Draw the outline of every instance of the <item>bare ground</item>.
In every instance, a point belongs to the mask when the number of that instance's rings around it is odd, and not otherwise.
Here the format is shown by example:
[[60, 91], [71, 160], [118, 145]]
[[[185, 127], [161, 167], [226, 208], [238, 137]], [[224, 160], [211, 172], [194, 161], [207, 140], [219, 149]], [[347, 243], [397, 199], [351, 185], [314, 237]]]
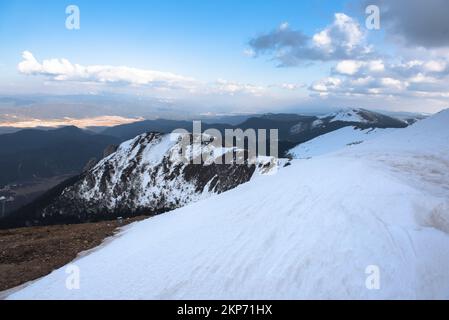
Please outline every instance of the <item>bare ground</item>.
[[6, 290], [36, 279], [51, 273], [52, 271], [65, 265], [76, 258], [79, 253], [93, 248], [101, 244], [105, 238], [112, 236], [117, 232], [117, 228], [133, 222], [148, 218], [146, 217], [136, 217], [138, 218], [126, 219], [121, 222], [117, 221], [106, 221], [95, 223], [89, 223], [73, 225], [62, 225], [42, 227], [34, 227], [4, 230], [0, 230], [0, 291]]

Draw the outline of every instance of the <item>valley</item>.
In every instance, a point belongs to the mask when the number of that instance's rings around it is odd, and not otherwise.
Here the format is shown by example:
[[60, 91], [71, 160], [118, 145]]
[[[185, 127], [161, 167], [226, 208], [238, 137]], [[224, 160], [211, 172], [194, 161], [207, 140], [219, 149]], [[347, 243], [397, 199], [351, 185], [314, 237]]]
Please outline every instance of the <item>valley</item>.
[[13, 212], [35, 200], [36, 199], [47, 191], [75, 175], [75, 173], [69, 174], [58, 176], [54, 176], [47, 178], [38, 178], [16, 184], [7, 185], [0, 189], [0, 200], [3, 196], [5, 204], [0, 209], [0, 219], [6, 217], [9, 213]]

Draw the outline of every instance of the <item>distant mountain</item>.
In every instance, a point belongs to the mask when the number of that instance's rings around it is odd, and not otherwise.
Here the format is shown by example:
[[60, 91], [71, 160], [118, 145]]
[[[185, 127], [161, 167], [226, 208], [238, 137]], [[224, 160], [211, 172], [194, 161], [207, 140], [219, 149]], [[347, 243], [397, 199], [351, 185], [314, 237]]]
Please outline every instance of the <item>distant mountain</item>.
[[35, 100], [26, 98], [10, 97], [0, 97], [0, 105], [3, 104], [15, 106], [24, 106], [29, 105], [35, 102]]
[[[0, 186], [8, 183], [25, 180], [36, 177], [49, 177], [71, 173], [79, 173], [91, 158], [102, 159], [102, 149], [112, 144], [117, 144], [147, 132], [169, 133], [177, 129], [192, 131], [192, 121], [160, 120], [148, 120], [107, 128], [99, 133], [95, 133], [79, 129], [75, 127], [66, 127], [54, 130], [44, 130], [28, 129], [13, 133], [0, 135]], [[293, 114], [267, 114], [249, 118], [237, 125], [221, 123], [202, 123], [202, 131], [213, 128], [218, 130], [224, 134], [225, 129], [279, 129], [279, 155], [284, 156], [288, 150], [299, 144], [335, 130], [348, 126], [364, 129], [373, 128], [402, 128], [408, 125], [407, 121], [401, 120], [382, 114], [362, 109], [347, 109], [323, 116], [308, 116]]]
[[[184, 129], [190, 132], [193, 130], [193, 121], [183, 121], [173, 120], [159, 119], [157, 120], [147, 120], [111, 127], [101, 132], [104, 135], [114, 136], [123, 140], [131, 139], [141, 134], [151, 132], [170, 133], [177, 129]], [[210, 128], [214, 128], [224, 132], [225, 129], [230, 128], [234, 128], [235, 126], [223, 123], [212, 123], [202, 122], [202, 127], [203, 131]]]
[[148, 132], [152, 132], [169, 133], [176, 129], [182, 128], [183, 129], [192, 130], [192, 121], [183, 121], [171, 120], [159, 119], [157, 120], [147, 120], [135, 122], [133, 123], [120, 125], [108, 128], [101, 132], [104, 135], [113, 136], [125, 140], [131, 139], [141, 134]]
[[[321, 135], [347, 126], [352, 126], [363, 129], [374, 128], [403, 128], [408, 126], [408, 122], [382, 114], [362, 109], [343, 109], [343, 110], [322, 116], [310, 116], [294, 114], [267, 114], [251, 117], [246, 119], [241, 123], [236, 125], [221, 123], [202, 123], [202, 129], [205, 130], [212, 128], [219, 130], [223, 134], [225, 129], [278, 129], [279, 136], [280, 154], [282, 155], [290, 148], [300, 143], [302, 143]], [[112, 127], [102, 131], [102, 134], [109, 135], [123, 139], [130, 139], [140, 134], [147, 132], [154, 132], [169, 133], [176, 129], [184, 129], [192, 132], [192, 121], [182, 121], [158, 119], [160, 120], [148, 120]]]
[[120, 139], [109, 136], [94, 134], [75, 127], [65, 127], [60, 129], [50, 130], [44, 130], [28, 129], [13, 133], [0, 135], [0, 186], [10, 183], [14, 183], [31, 179], [38, 177], [49, 177], [73, 173], [79, 173], [90, 159], [95, 158], [99, 161], [103, 156], [103, 150], [108, 146], [112, 144], [118, 144]]
[[246, 115], [239, 115], [219, 116], [203, 116], [199, 119], [205, 123], [211, 124], [215, 124], [217, 123], [222, 124], [237, 125], [243, 122], [249, 118], [254, 117], [261, 116], [257, 114], [250, 114]]
[[316, 118], [316, 116], [307, 115], [293, 114], [282, 113], [276, 114], [272, 113], [268, 113], [257, 117], [252, 117], [254, 118], [258, 118], [275, 121], [285, 122], [289, 122], [293, 121], [294, 122], [305, 121], [307, 120]]
[[296, 145], [310, 140], [321, 135], [349, 126], [361, 129], [378, 128], [404, 128], [408, 126], [407, 122], [375, 112], [370, 111], [363, 109], [343, 109], [343, 110], [322, 116], [308, 116], [292, 114], [268, 114], [255, 118], [250, 118], [238, 126], [244, 129], [250, 128], [275, 129], [279, 129], [279, 137], [280, 141], [287, 142]]
[[324, 122], [330, 122], [351, 123], [355, 124], [359, 127], [366, 127], [389, 128], [402, 128], [407, 126], [406, 122], [402, 120], [376, 112], [370, 111], [363, 109], [344, 109], [319, 118]]
[[[250, 180], [256, 172], [263, 173], [277, 168], [277, 160], [266, 156], [255, 164], [215, 164], [213, 160], [233, 151], [214, 147], [212, 143], [214, 137], [204, 135], [202, 143], [203, 151], [212, 155], [211, 160], [198, 164], [180, 162], [181, 136], [173, 140], [170, 134], [146, 133], [121, 144], [117, 150], [97, 164], [94, 168], [57, 186], [32, 203], [12, 214], [0, 224], [9, 227], [14, 227], [37, 224], [72, 223], [109, 219], [120, 216], [124, 217], [140, 214], [152, 215], [168, 211], [207, 197], [224, 192]], [[190, 159], [198, 158], [198, 154], [190, 154]], [[244, 151], [240, 149], [240, 155], [245, 155]]]
[[5, 134], [13, 133], [19, 131], [23, 129], [12, 127], [1, 127], [0, 125], [0, 135]]

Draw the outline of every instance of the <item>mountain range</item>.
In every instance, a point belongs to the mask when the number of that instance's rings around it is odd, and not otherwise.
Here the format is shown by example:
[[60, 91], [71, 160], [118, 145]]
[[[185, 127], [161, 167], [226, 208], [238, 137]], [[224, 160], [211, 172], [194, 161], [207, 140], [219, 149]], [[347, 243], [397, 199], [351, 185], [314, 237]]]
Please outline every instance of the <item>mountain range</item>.
[[[165, 139], [171, 131], [182, 128], [192, 132], [192, 122], [171, 120], [147, 120], [139, 122], [108, 128], [98, 134], [72, 127], [46, 131], [38, 130], [24, 130], [11, 134], [0, 135], [1, 156], [0, 167], [2, 171], [0, 183], [8, 184], [45, 177], [71, 174], [73, 177], [43, 194], [33, 202], [10, 214], [8, 221], [2, 224], [7, 226], [16, 225], [80, 222], [134, 215], [141, 213], [155, 214], [171, 210], [187, 203], [203, 194], [207, 184], [213, 182], [215, 189], [208, 190], [215, 194], [230, 189], [242, 183], [249, 181], [255, 170], [244, 166], [190, 166], [178, 167], [172, 163], [167, 163], [163, 156], [155, 163], [147, 163], [155, 149], [163, 148], [156, 142]], [[298, 145], [337, 130], [348, 127], [363, 130], [387, 128], [403, 128], [408, 126], [407, 122], [374, 112], [361, 109], [347, 109], [322, 116], [308, 116], [292, 114], [268, 114], [249, 118], [237, 125], [203, 123], [202, 130], [213, 128], [224, 133], [225, 129], [279, 129], [279, 153], [281, 157], [289, 157], [288, 151]], [[162, 183], [167, 192], [158, 191], [153, 194], [148, 194], [148, 185], [156, 186]], [[174, 190], [181, 190], [182, 195], [175, 199], [169, 199]], [[170, 154], [172, 145], [166, 146], [162, 154]], [[149, 172], [153, 172], [151, 176], [142, 181], [144, 175]]]
[[[67, 278], [67, 268], [63, 267], [27, 286], [10, 293], [7, 299], [388, 299], [449, 299], [449, 129], [449, 109], [405, 128], [365, 130], [353, 126], [332, 132], [309, 141], [306, 148], [290, 151], [296, 158], [279, 167], [276, 174], [257, 176], [227, 192], [216, 194], [161, 215], [130, 225], [104, 244], [73, 262], [82, 273], [82, 284], [79, 290], [67, 290], [64, 285]], [[124, 158], [112, 155], [90, 173], [100, 173], [108, 162], [114, 168]], [[354, 120], [354, 114], [346, 113], [333, 116], [334, 121]], [[120, 154], [127, 155], [127, 147], [140, 140], [133, 140], [124, 145]], [[162, 154], [153, 150], [151, 157]], [[144, 135], [137, 139], [150, 139]]]

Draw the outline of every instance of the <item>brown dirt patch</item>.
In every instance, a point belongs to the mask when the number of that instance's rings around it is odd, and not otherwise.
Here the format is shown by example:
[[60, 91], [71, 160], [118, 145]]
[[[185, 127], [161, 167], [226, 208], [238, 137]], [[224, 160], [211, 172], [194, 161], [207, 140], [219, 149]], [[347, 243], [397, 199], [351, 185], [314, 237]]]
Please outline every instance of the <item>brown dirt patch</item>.
[[44, 276], [65, 265], [76, 258], [79, 253], [96, 247], [102, 243], [104, 239], [113, 235], [117, 232], [117, 228], [136, 221], [142, 220], [149, 217], [135, 217], [137, 218], [125, 219], [121, 222], [117, 221], [106, 221], [94, 223], [88, 223], [72, 225], [62, 225], [39, 227], [34, 227], [4, 230], [0, 230], [0, 291], [12, 288], [27, 282]]

